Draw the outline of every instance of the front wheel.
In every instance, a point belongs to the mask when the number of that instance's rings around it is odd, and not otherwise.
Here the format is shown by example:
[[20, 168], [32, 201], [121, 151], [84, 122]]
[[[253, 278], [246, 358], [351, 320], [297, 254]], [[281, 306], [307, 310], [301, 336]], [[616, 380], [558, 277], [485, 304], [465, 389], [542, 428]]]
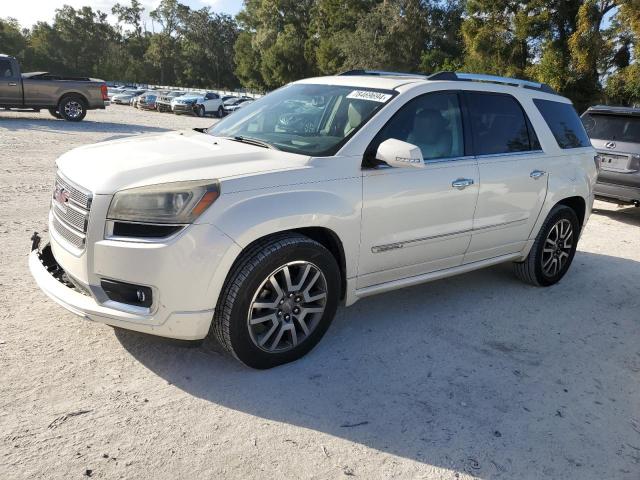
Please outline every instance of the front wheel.
[[517, 277], [527, 283], [537, 286], [550, 286], [560, 281], [568, 270], [575, 255], [580, 229], [578, 218], [574, 210], [564, 205], [557, 205], [552, 209], [540, 230], [526, 259], [522, 262], [514, 263], [514, 270]]
[[224, 109], [222, 105], [218, 108], [217, 112], [217, 116], [218, 118], [222, 118], [224, 115]]
[[222, 346], [244, 364], [257, 369], [265, 369], [293, 361], [303, 356], [317, 344], [327, 330], [335, 314], [339, 299], [341, 278], [338, 266], [334, 257], [324, 246], [309, 238], [298, 234], [282, 234], [257, 243], [241, 256], [229, 275], [219, 299], [212, 325], [213, 333]]
[[206, 113], [205, 108], [203, 105], [199, 105], [196, 112], [198, 117], [204, 117]]

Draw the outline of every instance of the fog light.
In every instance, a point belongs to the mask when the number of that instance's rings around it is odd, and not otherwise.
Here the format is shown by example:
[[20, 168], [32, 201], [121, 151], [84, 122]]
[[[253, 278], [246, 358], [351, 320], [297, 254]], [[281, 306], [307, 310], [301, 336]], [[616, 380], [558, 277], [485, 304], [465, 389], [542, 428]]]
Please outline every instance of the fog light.
[[108, 298], [113, 301], [134, 306], [149, 308], [152, 304], [152, 292], [151, 288], [127, 283], [109, 280], [102, 280], [100, 285]]

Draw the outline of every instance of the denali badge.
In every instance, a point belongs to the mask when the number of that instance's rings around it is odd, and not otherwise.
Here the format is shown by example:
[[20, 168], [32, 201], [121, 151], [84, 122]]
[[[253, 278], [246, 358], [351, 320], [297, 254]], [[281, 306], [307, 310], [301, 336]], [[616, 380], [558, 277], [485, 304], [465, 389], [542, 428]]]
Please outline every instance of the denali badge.
[[616, 143], [612, 141], [605, 143], [606, 148], [611, 149], [615, 149], [616, 147]]

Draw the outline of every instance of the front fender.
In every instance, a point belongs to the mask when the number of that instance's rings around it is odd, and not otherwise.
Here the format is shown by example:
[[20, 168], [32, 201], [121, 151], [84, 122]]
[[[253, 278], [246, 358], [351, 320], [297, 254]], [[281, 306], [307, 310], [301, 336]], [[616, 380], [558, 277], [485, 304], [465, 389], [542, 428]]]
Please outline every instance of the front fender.
[[230, 193], [222, 195], [213, 208], [220, 212], [212, 221], [220, 229], [243, 248], [256, 240], [275, 233], [308, 227], [317, 227], [329, 229], [339, 238], [343, 245], [346, 264], [346, 273], [348, 278], [355, 276], [357, 272], [357, 261], [360, 238], [361, 190], [360, 177], [291, 186], [285, 189]]

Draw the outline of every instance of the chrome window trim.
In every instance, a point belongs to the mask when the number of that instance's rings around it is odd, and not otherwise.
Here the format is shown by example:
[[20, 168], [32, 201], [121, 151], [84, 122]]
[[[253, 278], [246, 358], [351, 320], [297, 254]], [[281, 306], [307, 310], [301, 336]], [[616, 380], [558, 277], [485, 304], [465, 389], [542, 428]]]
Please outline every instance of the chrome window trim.
[[[423, 159], [423, 163], [426, 165], [433, 164], [437, 164], [451, 162], [456, 162], [470, 160], [474, 160], [476, 157], [472, 155], [466, 155], [464, 156], [451, 157], [447, 157], [428, 159]], [[363, 170], [376, 170], [392, 169], [396, 169], [399, 167], [393, 167], [386, 164], [382, 164], [376, 166], [372, 168], [363, 168]], [[405, 170], [404, 168], [400, 170]], [[416, 170], [413, 171], [416, 172]]]
[[517, 156], [529, 156], [540, 155], [546, 153], [542, 150], [526, 150], [528, 151], [509, 152], [505, 153], [489, 154], [476, 155], [477, 160], [486, 159], [497, 158]]

